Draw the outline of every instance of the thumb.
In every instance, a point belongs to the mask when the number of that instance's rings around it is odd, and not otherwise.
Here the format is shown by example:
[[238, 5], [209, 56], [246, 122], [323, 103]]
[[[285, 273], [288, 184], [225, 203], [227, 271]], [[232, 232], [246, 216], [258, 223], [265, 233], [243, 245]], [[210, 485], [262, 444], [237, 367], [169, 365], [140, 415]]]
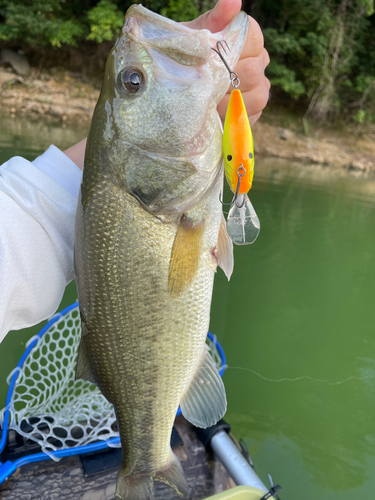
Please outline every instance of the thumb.
[[213, 9], [203, 14], [193, 21], [182, 23], [190, 28], [197, 29], [209, 29], [213, 34], [224, 29], [239, 11], [240, 13], [242, 1], [240, 0], [219, 0]]

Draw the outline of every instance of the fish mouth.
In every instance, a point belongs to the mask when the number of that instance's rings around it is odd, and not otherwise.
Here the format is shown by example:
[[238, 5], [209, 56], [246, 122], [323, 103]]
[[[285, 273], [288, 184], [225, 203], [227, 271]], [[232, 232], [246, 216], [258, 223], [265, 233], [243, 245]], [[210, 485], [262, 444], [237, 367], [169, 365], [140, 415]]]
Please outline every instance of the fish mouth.
[[128, 36], [132, 41], [140, 43], [149, 48], [154, 48], [164, 53], [171, 59], [183, 65], [190, 66], [199, 66], [207, 63], [210, 56], [210, 45], [206, 43], [209, 39], [211, 34], [208, 30], [195, 30], [148, 10], [141, 5], [133, 5], [128, 10], [125, 19], [125, 23], [122, 32]]
[[[236, 15], [230, 23], [220, 32], [212, 33], [206, 29], [194, 29], [166, 18], [147, 9], [141, 5], [133, 5], [128, 9], [125, 19], [125, 23], [122, 31], [130, 40], [141, 44], [154, 58], [166, 56], [170, 62], [174, 62], [173, 72], [174, 78], [178, 77], [182, 66], [184, 67], [182, 77], [190, 81], [194, 78], [199, 78], [199, 72], [204, 65], [208, 65], [211, 75], [215, 74], [216, 89], [214, 95], [217, 104], [226, 92], [230, 84], [230, 78], [228, 72], [219, 56], [212, 49], [216, 48], [217, 42], [225, 40], [230, 50], [226, 54], [225, 59], [229, 67], [234, 67], [238, 60], [245, 42], [248, 28], [248, 15], [242, 11]], [[163, 71], [170, 69], [170, 64], [163, 63]], [[192, 71], [190, 76], [188, 68]]]
[[[246, 35], [248, 22], [246, 13], [239, 13], [229, 25], [221, 32], [213, 34], [207, 29], [195, 30], [154, 13], [139, 5], [132, 5], [126, 15], [123, 35], [118, 41], [114, 50], [114, 77], [128, 67], [137, 67], [144, 75], [143, 88], [133, 95], [119, 95], [115, 92], [113, 106], [121, 109], [114, 119], [114, 124], [133, 123], [132, 129], [127, 126], [126, 138], [143, 150], [158, 155], [175, 158], [204, 154], [207, 145], [212, 142], [219, 119], [216, 107], [230, 86], [230, 78], [227, 70], [219, 56], [212, 50], [220, 40], [226, 39], [231, 49], [226, 58], [229, 65], [233, 66], [239, 58]], [[143, 124], [141, 131], [134, 123], [135, 114], [141, 120], [146, 114], [149, 123], [154, 122], [157, 127], [148, 126], [147, 132]], [[140, 110], [139, 99], [144, 97], [149, 104], [142, 115], [133, 113]]]

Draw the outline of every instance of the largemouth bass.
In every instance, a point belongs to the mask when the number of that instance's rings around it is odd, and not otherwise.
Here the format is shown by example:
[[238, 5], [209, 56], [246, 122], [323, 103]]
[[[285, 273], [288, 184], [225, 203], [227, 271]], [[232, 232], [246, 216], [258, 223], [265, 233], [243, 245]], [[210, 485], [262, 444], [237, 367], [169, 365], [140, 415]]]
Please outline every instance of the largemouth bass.
[[193, 30], [155, 14], [140, 6], [132, 6], [127, 12], [122, 33], [108, 57], [102, 90], [94, 113], [86, 149], [83, 178], [76, 219], [75, 268], [82, 324], [82, 335], [77, 364], [77, 377], [94, 381], [115, 408], [120, 432], [123, 456], [116, 487], [116, 499], [145, 500], [153, 497], [154, 480], [169, 484], [181, 495], [187, 495], [187, 486], [181, 466], [170, 449], [170, 435], [179, 404], [184, 416], [195, 425], [203, 427], [213, 425], [227, 411], [224, 386], [205, 344], [208, 325], [214, 275], [218, 263], [229, 277], [233, 267], [232, 245], [225, 228], [219, 196], [223, 181], [221, 124], [216, 109], [229, 84], [227, 70], [212, 49], [218, 40], [225, 38], [232, 50], [228, 55], [228, 63], [234, 66], [241, 52], [247, 32], [247, 15], [241, 12], [223, 32], [213, 35], [207, 30]]

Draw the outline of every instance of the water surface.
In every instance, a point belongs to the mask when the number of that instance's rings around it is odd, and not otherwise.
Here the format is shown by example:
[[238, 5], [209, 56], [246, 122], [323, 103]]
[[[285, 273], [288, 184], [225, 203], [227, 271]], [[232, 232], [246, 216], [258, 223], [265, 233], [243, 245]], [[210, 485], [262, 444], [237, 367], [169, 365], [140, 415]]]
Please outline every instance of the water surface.
[[374, 306], [375, 286], [374, 256], [375, 242], [375, 207], [374, 182], [302, 167], [291, 168], [285, 163], [269, 160], [258, 163], [255, 181], [251, 199], [261, 221], [261, 234], [253, 246], [235, 248], [235, 267], [233, 277], [228, 286], [220, 271], [215, 284], [210, 330], [215, 332], [225, 348], [229, 366], [225, 379], [229, 403], [227, 417], [236, 436], [244, 438], [264, 482], [268, 473], [285, 488], [282, 498], [312, 500], [372, 498], [375, 487], [374, 457], [375, 377], [375, 310]]
[[[375, 242], [375, 181], [328, 170], [292, 165], [274, 160], [258, 160], [251, 200], [261, 220], [261, 234], [253, 246], [235, 247], [235, 269], [229, 285], [220, 269], [216, 275], [211, 318], [211, 328], [225, 348], [229, 367], [225, 375], [229, 406], [227, 417], [236, 436], [246, 441], [258, 472], [267, 485], [269, 472], [283, 487], [281, 498], [292, 500], [349, 500], [373, 497], [375, 489], [375, 334], [375, 309], [373, 305], [375, 288], [374, 254]], [[32, 159], [53, 143], [63, 149], [81, 139], [87, 131], [61, 128], [12, 120], [0, 128], [0, 156], [2, 162], [16, 154]], [[0, 347], [0, 398], [2, 407], [5, 401], [6, 377], [17, 363], [26, 342], [39, 328], [9, 333]], [[62, 308], [75, 300], [74, 284], [70, 284], [64, 297]]]

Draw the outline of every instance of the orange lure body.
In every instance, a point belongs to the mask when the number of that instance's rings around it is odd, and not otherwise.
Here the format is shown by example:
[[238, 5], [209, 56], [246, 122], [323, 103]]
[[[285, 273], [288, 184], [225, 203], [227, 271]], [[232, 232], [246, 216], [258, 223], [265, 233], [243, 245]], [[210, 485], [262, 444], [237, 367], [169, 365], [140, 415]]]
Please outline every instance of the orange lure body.
[[254, 151], [253, 138], [247, 113], [240, 89], [235, 89], [231, 93], [225, 120], [223, 136], [223, 151], [225, 172], [227, 180], [233, 192], [236, 192], [238, 182], [239, 178], [239, 174], [244, 174], [241, 178], [239, 194], [247, 193], [251, 189], [254, 172]]

